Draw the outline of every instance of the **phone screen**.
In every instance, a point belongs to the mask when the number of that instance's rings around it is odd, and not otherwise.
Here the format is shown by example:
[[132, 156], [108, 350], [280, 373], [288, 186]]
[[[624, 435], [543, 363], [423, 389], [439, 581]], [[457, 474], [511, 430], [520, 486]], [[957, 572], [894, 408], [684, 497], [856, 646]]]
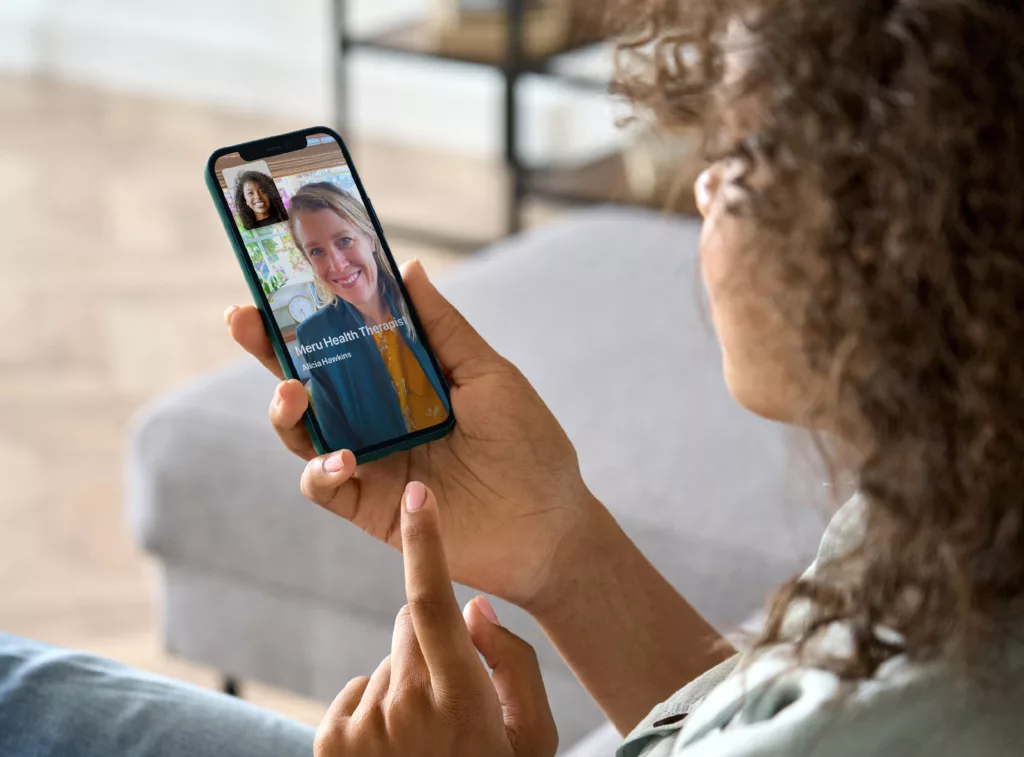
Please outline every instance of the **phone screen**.
[[390, 251], [362, 197], [358, 183], [337, 140], [329, 134], [310, 133], [304, 148], [247, 162], [238, 152], [220, 155], [214, 162], [214, 171], [255, 274], [294, 371], [305, 386], [311, 405], [314, 425], [330, 450], [350, 449], [358, 454], [445, 424], [451, 413], [445, 384], [412, 315]]

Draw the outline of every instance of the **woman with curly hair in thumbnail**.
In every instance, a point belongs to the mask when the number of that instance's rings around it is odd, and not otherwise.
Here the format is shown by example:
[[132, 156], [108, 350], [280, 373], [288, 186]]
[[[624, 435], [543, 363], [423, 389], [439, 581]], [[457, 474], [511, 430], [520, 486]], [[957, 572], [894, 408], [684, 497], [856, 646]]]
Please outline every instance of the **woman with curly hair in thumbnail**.
[[250, 170], [242, 173], [236, 178], [234, 195], [233, 199], [235, 208], [243, 227], [249, 230], [286, 222], [289, 217], [280, 194], [272, 177], [260, 171]]

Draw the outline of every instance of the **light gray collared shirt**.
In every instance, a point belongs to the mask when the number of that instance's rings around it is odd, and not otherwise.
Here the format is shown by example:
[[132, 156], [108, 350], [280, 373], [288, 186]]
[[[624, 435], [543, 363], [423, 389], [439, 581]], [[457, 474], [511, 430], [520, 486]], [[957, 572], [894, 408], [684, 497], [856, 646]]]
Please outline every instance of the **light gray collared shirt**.
[[[983, 686], [964, 680], [945, 664], [914, 665], [901, 656], [890, 659], [868, 680], [845, 684], [831, 672], [797, 660], [793, 646], [784, 644], [763, 652], [742, 666], [740, 654], [707, 672], [654, 709], [627, 738], [616, 755], [626, 757], [1024, 757], [1024, 640], [1008, 647], [1003, 669]], [[862, 537], [863, 504], [856, 498], [842, 508], [830, 524], [810, 572]], [[849, 641], [846, 627], [836, 623], [825, 635], [822, 644], [826, 651], [840, 654]]]

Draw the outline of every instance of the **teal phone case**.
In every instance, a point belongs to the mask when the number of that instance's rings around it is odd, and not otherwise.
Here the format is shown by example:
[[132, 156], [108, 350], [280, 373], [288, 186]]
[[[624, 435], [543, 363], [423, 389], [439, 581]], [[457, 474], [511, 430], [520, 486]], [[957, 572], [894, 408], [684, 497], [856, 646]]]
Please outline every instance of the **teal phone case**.
[[[373, 223], [383, 247], [393, 267], [398, 270], [373, 207], [368, 198], [343, 140], [335, 131], [326, 127], [312, 127], [299, 131], [220, 149], [214, 152], [208, 160], [204, 178], [256, 306], [259, 311], [276, 356], [285, 376], [290, 379], [299, 379], [258, 278], [249, 260], [245, 246], [216, 177], [215, 164], [222, 155], [244, 151], [268, 140], [295, 138], [315, 134], [328, 134], [336, 140]], [[353, 450], [358, 464], [364, 464], [396, 452], [410, 449], [447, 436], [455, 426], [454, 409], [450, 410], [448, 419], [443, 424], [364, 450]], [[443, 384], [449, 409], [451, 405], [450, 390], [434, 354], [427, 341], [414, 307], [399, 274], [398, 282], [411, 314], [415, 329], [427, 347], [434, 369]], [[337, 450], [330, 449], [323, 438], [309, 408], [304, 416], [304, 423], [317, 454], [323, 455]]]

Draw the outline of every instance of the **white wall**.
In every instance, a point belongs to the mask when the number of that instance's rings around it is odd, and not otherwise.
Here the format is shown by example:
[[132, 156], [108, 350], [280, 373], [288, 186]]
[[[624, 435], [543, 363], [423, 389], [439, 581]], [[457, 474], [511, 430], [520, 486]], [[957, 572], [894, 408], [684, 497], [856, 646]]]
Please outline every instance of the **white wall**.
[[[333, 40], [330, 0], [52, 0], [0, 0], [0, 70], [45, 72], [56, 77], [114, 89], [200, 101], [242, 111], [288, 113], [311, 123], [330, 121], [333, 111], [332, 62]], [[361, 51], [350, 57], [352, 127], [358, 132], [396, 142], [488, 156], [500, 155], [502, 85], [499, 73], [482, 68]], [[524, 152], [531, 160], [570, 158], [602, 151], [618, 139], [607, 99], [533, 78], [523, 84]], [[354, 32], [423, 15], [432, 0], [347, 0]], [[592, 54], [578, 64], [588, 68], [603, 66]]]

